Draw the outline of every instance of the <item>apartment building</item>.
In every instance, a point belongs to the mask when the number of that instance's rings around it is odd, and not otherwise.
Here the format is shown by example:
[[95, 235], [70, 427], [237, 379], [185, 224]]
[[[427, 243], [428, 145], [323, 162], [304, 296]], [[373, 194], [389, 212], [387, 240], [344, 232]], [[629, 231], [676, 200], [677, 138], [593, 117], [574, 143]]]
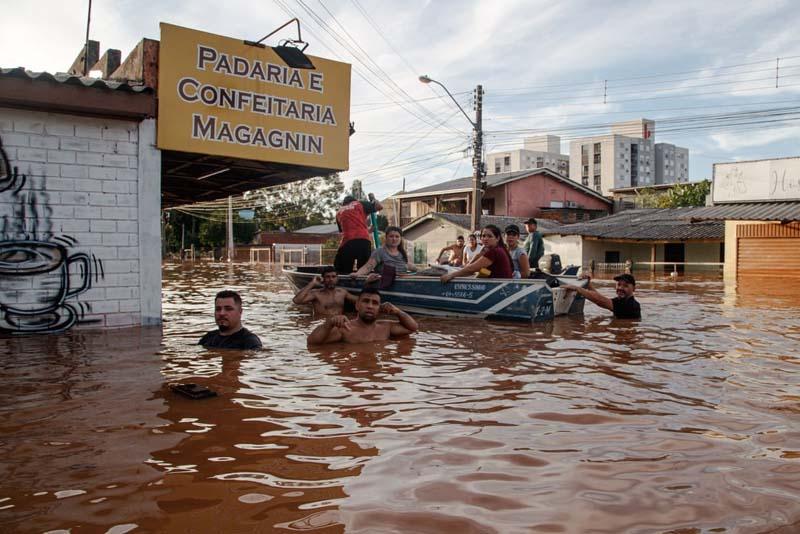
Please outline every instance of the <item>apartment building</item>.
[[655, 150], [656, 157], [655, 162], [655, 184], [666, 184], [688, 182], [688, 175], [689, 153], [687, 148], [680, 147], [667, 143], [655, 143]]
[[524, 148], [500, 152], [489, 153], [486, 158], [487, 166], [487, 174], [498, 174], [508, 172], [514, 172], [531, 169], [540, 169], [544, 168], [552, 170], [564, 176], [568, 176], [570, 171], [569, 164], [569, 156], [561, 153], [561, 141], [559, 136], [545, 135], [523, 138]]
[[633, 187], [644, 187], [653, 185], [688, 181], [688, 149], [665, 143], [655, 143], [655, 121], [647, 119], [639, 119], [613, 124], [611, 134], [575, 140], [570, 143], [570, 178], [606, 196], [610, 195], [613, 189]]

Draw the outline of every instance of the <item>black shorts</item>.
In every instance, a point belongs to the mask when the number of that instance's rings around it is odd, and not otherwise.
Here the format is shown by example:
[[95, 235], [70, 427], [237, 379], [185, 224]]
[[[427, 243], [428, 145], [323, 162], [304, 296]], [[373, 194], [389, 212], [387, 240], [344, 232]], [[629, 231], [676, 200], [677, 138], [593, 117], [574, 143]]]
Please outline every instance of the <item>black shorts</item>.
[[353, 267], [355, 261], [358, 269], [368, 262], [372, 249], [371, 242], [366, 239], [353, 239], [343, 244], [338, 250], [334, 262], [334, 266], [337, 272], [341, 274], [348, 274], [353, 272]]

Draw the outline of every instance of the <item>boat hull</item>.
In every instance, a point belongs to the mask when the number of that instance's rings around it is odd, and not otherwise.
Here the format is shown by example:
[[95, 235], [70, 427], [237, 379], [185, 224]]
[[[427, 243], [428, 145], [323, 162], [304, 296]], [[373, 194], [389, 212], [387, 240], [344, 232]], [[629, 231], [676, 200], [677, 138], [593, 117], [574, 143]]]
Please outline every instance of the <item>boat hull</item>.
[[[522, 279], [458, 278], [444, 285], [437, 277], [408, 275], [398, 276], [390, 287], [380, 290], [383, 299], [411, 313], [436, 316], [466, 317], [537, 322], [552, 320], [555, 315], [569, 313], [583, 313], [584, 298], [574, 293], [568, 296], [558, 293], [554, 307], [554, 293], [564, 292], [561, 288], [550, 289], [544, 280]], [[287, 267], [282, 270], [296, 292], [307, 285], [320, 269], [316, 267]], [[355, 294], [360, 293], [366, 279], [361, 277], [340, 276], [337, 285]], [[560, 283], [577, 283], [576, 277], [557, 277]]]

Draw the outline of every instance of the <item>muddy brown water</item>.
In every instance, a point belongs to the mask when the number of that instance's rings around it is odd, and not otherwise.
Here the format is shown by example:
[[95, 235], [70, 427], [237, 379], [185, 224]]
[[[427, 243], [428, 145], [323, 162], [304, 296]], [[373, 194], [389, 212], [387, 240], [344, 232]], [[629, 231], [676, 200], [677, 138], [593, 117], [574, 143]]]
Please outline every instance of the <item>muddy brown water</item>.
[[[306, 349], [305, 336], [315, 323], [305, 308], [292, 305], [289, 284], [265, 267], [201, 265], [164, 266], [164, 327], [0, 339], [0, 532], [214, 532], [493, 533], [635, 533], [800, 532], [800, 290], [797, 283], [754, 281], [734, 288], [712, 278], [643, 280], [636, 291], [646, 316], [641, 322], [617, 321], [588, 303], [585, 315], [532, 326], [471, 320], [421, 319], [421, 332], [409, 339], [376, 345]], [[194, 344], [213, 325], [212, 296], [222, 286], [240, 290], [246, 299], [245, 324], [261, 336], [268, 349], [260, 352], [207, 351]], [[165, 384], [178, 381], [202, 383], [220, 393], [218, 398], [196, 401], [174, 395]], [[610, 294], [610, 283], [599, 283]]]

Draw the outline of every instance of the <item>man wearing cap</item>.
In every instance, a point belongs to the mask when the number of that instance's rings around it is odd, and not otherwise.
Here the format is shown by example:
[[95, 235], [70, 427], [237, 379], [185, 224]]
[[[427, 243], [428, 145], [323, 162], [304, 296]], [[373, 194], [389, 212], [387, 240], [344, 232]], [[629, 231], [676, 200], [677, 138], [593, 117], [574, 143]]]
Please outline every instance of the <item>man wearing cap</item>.
[[543, 237], [537, 230], [537, 222], [535, 218], [530, 218], [524, 222], [528, 235], [523, 244], [523, 248], [524, 248], [529, 260], [530, 266], [535, 269], [538, 267], [538, 261], [544, 254], [544, 248]]
[[591, 284], [591, 278], [585, 289], [574, 285], [563, 285], [562, 287], [569, 290], [574, 290], [587, 299], [599, 306], [613, 312], [615, 318], [624, 319], [641, 319], [641, 315], [640, 304], [634, 298], [635, 287], [636, 283], [634, 277], [630, 274], [625, 273], [614, 277], [616, 284], [616, 297], [612, 299], [605, 296], [598, 292]]
[[[377, 199], [372, 202], [361, 201], [357, 200], [351, 195], [347, 195], [343, 200], [342, 206], [336, 214], [336, 221], [342, 236], [341, 241], [334, 262], [334, 267], [338, 273], [349, 274], [366, 264], [371, 254], [371, 244], [369, 231], [366, 222], [366, 217], [370, 214], [382, 210], [382, 205]], [[354, 261], [357, 266], [354, 270]]]

